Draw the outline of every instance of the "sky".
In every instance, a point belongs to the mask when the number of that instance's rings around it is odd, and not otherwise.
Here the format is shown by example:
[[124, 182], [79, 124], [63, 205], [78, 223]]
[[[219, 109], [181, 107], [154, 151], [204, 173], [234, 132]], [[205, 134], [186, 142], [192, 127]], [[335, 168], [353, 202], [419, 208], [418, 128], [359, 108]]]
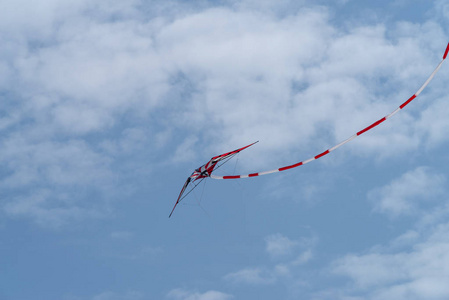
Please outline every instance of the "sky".
[[144, 300], [151, 299], [182, 300], [277, 299], [346, 300], [433, 300], [446, 299], [449, 292], [449, 206], [448, 191], [449, 65], [443, 64], [438, 74], [418, 98], [392, 118], [321, 159], [289, 171], [249, 179], [231, 180], [207, 179], [168, 216], [187, 176], [211, 157], [258, 141], [216, 172], [218, 176], [269, 170], [302, 161], [335, 145], [389, 113], [415, 93], [441, 60], [449, 40], [449, 5], [448, 1], [400, 0], [388, 1], [196, 0], [192, 1], [88, 0], [2, 0], [0, 10], [0, 300]]

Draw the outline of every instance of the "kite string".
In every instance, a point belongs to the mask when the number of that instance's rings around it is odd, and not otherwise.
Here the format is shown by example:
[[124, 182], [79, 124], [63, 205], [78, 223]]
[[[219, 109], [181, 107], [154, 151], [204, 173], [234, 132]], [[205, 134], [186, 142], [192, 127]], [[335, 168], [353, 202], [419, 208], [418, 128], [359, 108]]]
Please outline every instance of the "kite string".
[[203, 197], [204, 192], [207, 181], [204, 181], [203, 187], [202, 190], [198, 203], [199, 206], [201, 206], [201, 204]]
[[191, 183], [195, 186], [193, 187], [179, 199], [178, 203], [180, 202], [195, 189], [205, 178], [202, 178], [197, 184], [193, 183]]
[[236, 162], [234, 167], [233, 174], [237, 173], [236, 172], [237, 165], [239, 160], [239, 156], [240, 152], [239, 154], [238, 152]]
[[210, 218], [211, 218], [211, 217], [204, 207], [201, 204], [203, 197], [204, 192], [207, 181], [208, 180], [204, 181], [202, 191], [200, 196], [198, 200], [198, 198], [195, 192], [194, 193], [195, 197], [197, 201], [197, 205], [196, 206], [200, 207], [203, 212]]

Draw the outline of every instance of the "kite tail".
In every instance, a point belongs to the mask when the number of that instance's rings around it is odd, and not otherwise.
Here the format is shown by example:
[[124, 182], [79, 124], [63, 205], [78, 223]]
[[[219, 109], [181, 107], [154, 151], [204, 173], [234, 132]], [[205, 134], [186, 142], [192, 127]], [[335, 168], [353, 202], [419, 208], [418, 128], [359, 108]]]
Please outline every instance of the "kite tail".
[[449, 49], [449, 43], [448, 43], [442, 59], [438, 65], [431, 74], [422, 86], [418, 90], [415, 94], [414, 94], [407, 100], [403, 103], [395, 110], [389, 114], [373, 123], [365, 128], [359, 131], [347, 139], [329, 149], [306, 160], [291, 165], [285, 166], [280, 168], [267, 171], [248, 174], [244, 175], [240, 175], [218, 176], [211, 174], [210, 177], [214, 179], [236, 179], [254, 177], [260, 176], [283, 171], [295, 168], [306, 164], [310, 162], [318, 159], [326, 155], [347, 143], [348, 143], [357, 137], [379, 125], [385, 121], [393, 116], [404, 108], [411, 102], [420, 95], [420, 94], [427, 86], [434, 77], [441, 67], [448, 55]]

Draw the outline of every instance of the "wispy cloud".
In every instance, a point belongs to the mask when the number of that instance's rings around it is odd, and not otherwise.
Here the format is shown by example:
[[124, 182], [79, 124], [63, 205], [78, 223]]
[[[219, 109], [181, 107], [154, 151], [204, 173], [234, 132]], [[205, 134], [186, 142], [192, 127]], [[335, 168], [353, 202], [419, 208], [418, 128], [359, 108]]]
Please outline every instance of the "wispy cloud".
[[262, 268], [247, 268], [225, 275], [224, 279], [232, 282], [236, 284], [244, 284], [257, 285], [261, 284], [264, 285], [268, 284], [272, 284], [276, 282], [276, 278], [271, 270], [269, 270]]
[[[268, 236], [265, 239], [266, 246], [265, 251], [273, 258], [277, 260], [282, 259], [284, 260], [283, 266], [288, 268], [300, 265], [305, 264], [310, 261], [313, 257], [313, 252], [312, 250], [317, 242], [317, 237], [309, 238], [303, 238], [299, 240], [293, 240], [279, 233]], [[293, 256], [297, 257], [288, 263], [284, 261], [290, 259]]]
[[419, 167], [402, 175], [402, 176], [393, 180], [389, 184], [369, 192], [368, 197], [373, 204], [376, 211], [395, 216], [415, 214], [423, 210], [423, 204], [425, 208], [433, 200], [438, 199], [442, 196], [445, 189], [445, 176], [425, 167]]
[[[1, 178], [0, 185], [9, 196], [3, 199], [3, 211], [13, 217], [27, 217], [46, 227], [58, 228], [71, 222], [93, 218], [104, 217], [109, 214], [108, 201], [108, 189], [114, 183], [115, 178], [110, 168], [110, 160], [93, 149], [84, 140], [54, 141], [33, 141], [19, 135], [3, 141], [2, 156], [0, 163], [10, 172]], [[96, 201], [86, 201], [84, 196], [102, 194]]]
[[294, 241], [278, 233], [279, 234], [274, 234], [266, 237], [265, 239], [266, 245], [266, 252], [272, 256], [277, 257], [286, 255], [291, 254], [292, 251], [299, 245], [299, 241]]
[[70, 196], [66, 193], [56, 193], [53, 191], [43, 189], [34, 191], [31, 194], [13, 199], [13, 201], [8, 201], [3, 207], [3, 211], [11, 217], [18, 218], [27, 218], [35, 222], [40, 226], [51, 229], [58, 229], [72, 222], [79, 222], [91, 218], [102, 218], [106, 217], [106, 213], [107, 209], [96, 207], [97, 203], [93, 205], [82, 203], [73, 204]]
[[235, 272], [230, 273], [224, 276], [224, 279], [235, 284], [262, 285], [271, 285], [288, 278], [295, 277], [295, 272], [297, 268], [306, 264], [313, 258], [313, 249], [318, 241], [316, 237], [303, 238], [300, 240], [293, 240], [279, 233], [265, 237], [265, 241], [266, 245], [265, 250], [271, 258], [276, 260], [278, 262], [270, 266], [266, 266], [248, 267]]
[[175, 290], [171, 290], [167, 295], [167, 298], [171, 299], [180, 300], [228, 300], [233, 298], [233, 296], [225, 293], [213, 290], [207, 291], [203, 293], [198, 292], [194, 291], [190, 291], [182, 289], [173, 289]]
[[351, 279], [353, 292], [346, 291], [346, 294], [362, 295], [364, 299], [438, 299], [444, 299], [448, 293], [449, 289], [446, 283], [449, 277], [448, 234], [449, 225], [444, 223], [435, 228], [433, 232], [426, 234], [417, 244], [415, 239], [411, 240], [409, 251], [395, 251], [384, 253], [376, 251], [358, 255], [354, 254], [348, 255], [336, 261], [333, 266], [333, 271], [338, 274], [347, 276]]
[[370, 193], [370, 198], [378, 211], [397, 217], [413, 214], [416, 218], [412, 227], [387, 243], [377, 245], [371, 248], [364, 253], [354, 254], [348, 254], [334, 261], [330, 268], [332, 273], [349, 278], [348, 286], [337, 289], [342, 299], [352, 296], [375, 300], [404, 299], [444, 299], [449, 291], [445, 283], [449, 277], [449, 258], [448, 254], [449, 244], [448, 236], [449, 226], [447, 219], [449, 212], [446, 197], [443, 192], [445, 188], [445, 176], [428, 167], [419, 167], [395, 179], [389, 184]]

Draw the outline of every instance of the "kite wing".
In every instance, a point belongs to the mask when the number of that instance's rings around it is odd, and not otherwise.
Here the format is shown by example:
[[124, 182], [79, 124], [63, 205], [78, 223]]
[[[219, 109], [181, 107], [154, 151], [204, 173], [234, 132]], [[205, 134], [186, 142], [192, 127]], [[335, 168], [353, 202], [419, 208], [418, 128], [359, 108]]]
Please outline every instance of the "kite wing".
[[173, 208], [169, 216], [169, 218], [170, 218], [174, 210], [180, 201], [181, 198], [185, 191], [191, 180], [190, 176], [186, 181], [181, 191]]
[[407, 100], [403, 103], [395, 110], [389, 114], [368, 126], [347, 139], [329, 149], [310, 158], [306, 160], [293, 164], [276, 169], [271, 170], [267, 171], [254, 173], [243, 175], [218, 176], [214, 175], [210, 175], [211, 178], [216, 179], [235, 179], [253, 177], [279, 172], [295, 168], [308, 163], [312, 161], [320, 158], [326, 155], [347, 143], [351, 141], [362, 134], [370, 130], [379, 125], [400, 111], [418, 96], [425, 88], [430, 82], [436, 74], [447, 57], [449, 50], [449, 44], [448, 44], [442, 59], [441, 61], [422, 86], [420, 87], [418, 91]]
[[237, 154], [241, 151], [257, 143], [259, 141], [257, 141], [253, 143], [243, 147], [230, 152], [219, 155], [212, 158], [211, 161], [215, 161], [218, 162], [226, 159], [232, 157], [232, 156]]

